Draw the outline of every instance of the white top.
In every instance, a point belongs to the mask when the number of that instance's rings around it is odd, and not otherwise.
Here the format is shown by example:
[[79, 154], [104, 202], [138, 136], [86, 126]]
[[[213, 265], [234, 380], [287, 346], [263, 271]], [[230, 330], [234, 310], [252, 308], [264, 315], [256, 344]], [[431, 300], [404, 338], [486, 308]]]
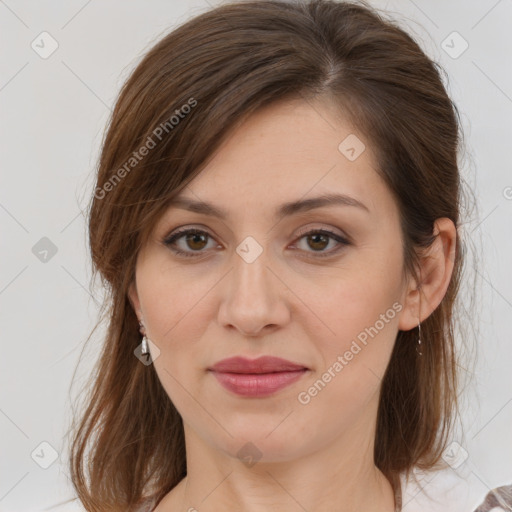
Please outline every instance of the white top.
[[[474, 475], [463, 475], [450, 468], [429, 472], [414, 471], [414, 475], [419, 479], [417, 484], [412, 477], [407, 482], [403, 473], [401, 477], [401, 510], [397, 505], [397, 511], [406, 512], [493, 512], [512, 511], [512, 483], [490, 490]], [[480, 485], [470, 484], [470, 480], [475, 481]]]

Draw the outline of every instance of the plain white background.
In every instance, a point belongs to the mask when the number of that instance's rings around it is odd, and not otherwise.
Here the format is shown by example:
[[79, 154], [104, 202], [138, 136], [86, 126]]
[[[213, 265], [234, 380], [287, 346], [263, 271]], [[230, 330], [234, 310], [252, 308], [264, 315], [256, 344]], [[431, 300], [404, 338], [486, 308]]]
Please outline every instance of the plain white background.
[[[73, 495], [67, 483], [67, 455], [63, 437], [70, 421], [71, 381], [84, 342], [94, 325], [102, 292], [89, 287], [89, 258], [84, 211], [93, 189], [94, 170], [105, 125], [122, 83], [147, 49], [173, 27], [219, 3], [212, 0], [124, 1], [77, 0], [65, 2], [0, 0], [0, 113], [1, 181], [0, 198], [1, 245], [0, 288], [1, 327], [0, 392], [0, 511], [40, 511]], [[464, 176], [476, 193], [480, 209], [465, 221], [467, 233], [482, 246], [476, 273], [480, 285], [475, 323], [478, 361], [467, 392], [463, 433], [454, 438], [454, 456], [461, 464], [457, 469], [478, 496], [497, 486], [512, 483], [512, 346], [510, 320], [512, 316], [512, 174], [509, 153], [512, 140], [512, 73], [510, 68], [512, 7], [511, 1], [374, 0], [371, 4], [387, 10], [448, 73], [448, 90], [461, 111], [468, 155], [461, 164]], [[94, 347], [101, 342], [101, 330], [84, 356], [73, 389], [76, 394], [95, 361]], [[45, 59], [39, 54], [51, 50], [51, 43], [59, 47]], [[64, 510], [81, 510], [69, 504]]]

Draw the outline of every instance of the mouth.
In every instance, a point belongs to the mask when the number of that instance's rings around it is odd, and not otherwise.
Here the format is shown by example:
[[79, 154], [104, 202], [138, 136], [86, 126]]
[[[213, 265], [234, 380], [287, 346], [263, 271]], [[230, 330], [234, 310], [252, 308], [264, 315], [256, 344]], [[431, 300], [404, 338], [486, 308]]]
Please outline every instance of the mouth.
[[208, 369], [212, 371], [232, 373], [245, 374], [256, 374], [295, 371], [309, 369], [304, 365], [281, 358], [270, 356], [262, 356], [256, 359], [250, 359], [239, 356], [223, 359]]
[[253, 360], [242, 357], [235, 357], [223, 360], [208, 369], [225, 389], [239, 396], [250, 397], [262, 397], [269, 396], [299, 380], [310, 370], [303, 365], [280, 358], [268, 356], [263, 356], [257, 359]]

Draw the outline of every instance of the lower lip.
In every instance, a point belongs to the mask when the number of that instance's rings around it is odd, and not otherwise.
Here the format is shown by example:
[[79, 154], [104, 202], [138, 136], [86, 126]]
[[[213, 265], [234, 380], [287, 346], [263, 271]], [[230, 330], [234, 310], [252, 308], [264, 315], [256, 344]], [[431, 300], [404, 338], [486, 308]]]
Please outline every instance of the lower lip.
[[306, 368], [301, 370], [261, 374], [244, 374], [217, 372], [212, 372], [219, 382], [223, 386], [228, 390], [240, 396], [253, 397], [263, 397], [271, 395], [298, 380], [307, 372]]

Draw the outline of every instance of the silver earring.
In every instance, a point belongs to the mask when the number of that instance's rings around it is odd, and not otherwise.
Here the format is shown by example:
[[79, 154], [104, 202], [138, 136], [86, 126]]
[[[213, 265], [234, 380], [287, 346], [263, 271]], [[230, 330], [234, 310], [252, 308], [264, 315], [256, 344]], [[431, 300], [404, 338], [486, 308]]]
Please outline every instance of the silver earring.
[[416, 350], [419, 356], [422, 356], [423, 354], [421, 350], [421, 322], [419, 322], [418, 327], [419, 332], [418, 335], [418, 343], [416, 347]]
[[141, 355], [147, 355], [149, 354], [149, 350], [146, 336], [144, 336], [142, 340]]
[[142, 320], [139, 321], [140, 329], [141, 333], [143, 333], [142, 343], [141, 350], [141, 355], [147, 355], [150, 353], [149, 350], [147, 338], [145, 333], [141, 332], [144, 330], [144, 325], [142, 321]]

